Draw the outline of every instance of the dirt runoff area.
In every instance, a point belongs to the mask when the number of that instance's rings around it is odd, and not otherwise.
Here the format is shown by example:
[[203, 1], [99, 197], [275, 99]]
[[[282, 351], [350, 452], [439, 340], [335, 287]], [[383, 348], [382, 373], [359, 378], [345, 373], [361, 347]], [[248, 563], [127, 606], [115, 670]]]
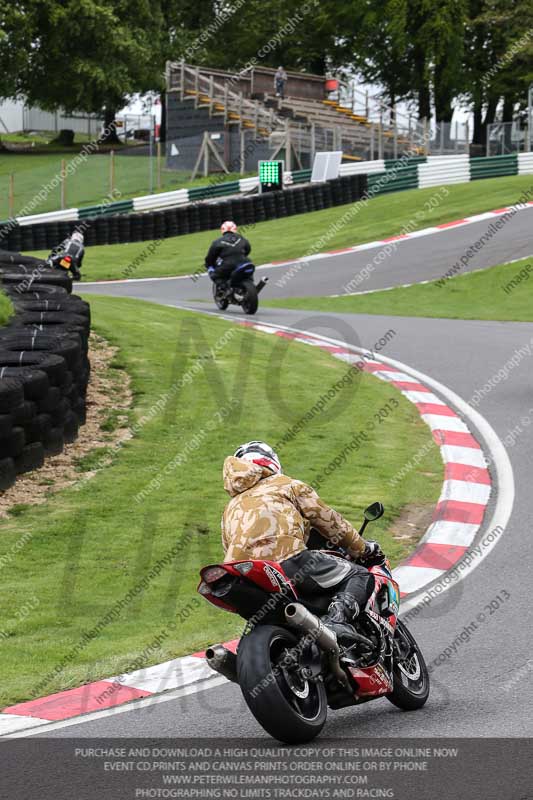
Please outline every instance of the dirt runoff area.
[[[86, 424], [80, 427], [78, 437], [74, 443], [65, 445], [63, 452], [59, 455], [46, 458], [42, 468], [18, 477], [16, 483], [0, 496], [0, 517], [6, 517], [17, 507], [41, 504], [47, 501], [55, 492], [85, 481], [112, 460], [112, 455], [105, 454], [118, 451], [122, 442], [130, 438], [129, 413], [132, 403], [132, 395], [129, 375], [124, 369], [113, 366], [118, 350], [97, 334], [91, 333], [89, 351], [91, 374], [87, 392], [87, 413]], [[83, 467], [83, 461], [93, 450], [102, 454], [95, 461], [94, 468]]]

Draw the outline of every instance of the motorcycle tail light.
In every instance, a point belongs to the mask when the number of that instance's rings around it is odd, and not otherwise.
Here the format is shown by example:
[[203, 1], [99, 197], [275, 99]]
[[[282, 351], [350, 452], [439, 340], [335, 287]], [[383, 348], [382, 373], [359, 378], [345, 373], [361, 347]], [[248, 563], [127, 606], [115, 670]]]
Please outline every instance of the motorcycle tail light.
[[204, 582], [208, 584], [215, 582], [221, 578], [226, 576], [227, 574], [226, 570], [218, 566], [208, 567], [201, 572], [201, 576]]
[[66, 262], [71, 263], [71, 259], [72, 260], [70, 256], [65, 256], [64, 259]]
[[249, 573], [252, 569], [254, 565], [253, 566], [253, 562], [241, 562], [243, 563], [235, 564], [234, 567], [241, 575], [245, 575]]

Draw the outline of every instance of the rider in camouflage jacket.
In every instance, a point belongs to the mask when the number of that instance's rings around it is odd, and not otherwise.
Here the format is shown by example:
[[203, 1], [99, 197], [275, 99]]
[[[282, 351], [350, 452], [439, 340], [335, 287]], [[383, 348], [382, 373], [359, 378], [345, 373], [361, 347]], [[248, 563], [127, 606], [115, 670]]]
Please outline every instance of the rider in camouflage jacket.
[[306, 546], [311, 528], [315, 529], [333, 545], [343, 547], [354, 559], [380, 555], [379, 544], [364, 540], [347, 520], [323, 502], [311, 486], [282, 474], [281, 465], [276, 453], [265, 442], [253, 441], [240, 446], [233, 457], [226, 458], [223, 469], [224, 487], [232, 499], [227, 503], [222, 520], [222, 541], [226, 562], [251, 559], [273, 561], [281, 564], [286, 575], [291, 578], [301, 593], [310, 595], [335, 590], [325, 622], [339, 635], [349, 639], [354, 630], [350, 623], [365, 606], [374, 586], [374, 576], [359, 564], [318, 551], [309, 552]]

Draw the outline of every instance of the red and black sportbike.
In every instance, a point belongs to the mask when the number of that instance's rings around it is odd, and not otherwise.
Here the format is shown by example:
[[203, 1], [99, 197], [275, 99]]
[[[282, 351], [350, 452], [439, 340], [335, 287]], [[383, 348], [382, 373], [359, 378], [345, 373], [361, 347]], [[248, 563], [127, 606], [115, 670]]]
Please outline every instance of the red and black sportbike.
[[[208, 566], [202, 569], [198, 592], [214, 605], [242, 616], [248, 622], [235, 654], [219, 643], [207, 649], [205, 658], [213, 669], [239, 685], [249, 709], [263, 728], [276, 739], [291, 744], [308, 742], [319, 734], [326, 722], [327, 708], [336, 709], [359, 704], [384, 696], [400, 709], [413, 710], [422, 707], [429, 696], [429, 674], [422, 654], [413, 636], [399, 618], [399, 587], [392, 577], [389, 562], [369, 568], [375, 578], [375, 589], [365, 609], [355, 621], [357, 639], [345, 648], [338, 642], [336, 636], [319, 618], [327, 613], [331, 595], [300, 597], [278, 562], [259, 560], [247, 560]], [[379, 501], [365, 509], [362, 534], [368, 522], [381, 518], [384, 510]], [[350, 558], [341, 548], [325, 551], [342, 558]]]

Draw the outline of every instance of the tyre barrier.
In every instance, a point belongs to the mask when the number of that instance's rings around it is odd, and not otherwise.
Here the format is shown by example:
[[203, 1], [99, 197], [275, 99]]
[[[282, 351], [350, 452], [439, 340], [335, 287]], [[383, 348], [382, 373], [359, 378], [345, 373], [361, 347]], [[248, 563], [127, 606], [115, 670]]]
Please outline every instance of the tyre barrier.
[[73, 283], [68, 276], [47, 269], [45, 263], [27, 256], [0, 251], [0, 279], [3, 289], [12, 301], [15, 312], [9, 323], [0, 329], [0, 491], [11, 487], [18, 476], [42, 466], [46, 457], [61, 454], [66, 443], [74, 442], [86, 417], [86, 395], [90, 372], [88, 353], [91, 316], [89, 304], [71, 292]]
[[[288, 216], [350, 203], [362, 199], [366, 194], [368, 186], [367, 175], [358, 174], [341, 177], [324, 183], [294, 186], [283, 191], [226, 199], [215, 202], [199, 202], [151, 212], [110, 215], [66, 221], [57, 221], [19, 226], [6, 224], [0, 227], [0, 247], [9, 252], [21, 250], [50, 250], [75, 230], [83, 228], [86, 246], [147, 241], [166, 238], [215, 229], [226, 219], [234, 219], [238, 225], [245, 227], [269, 219]], [[0, 260], [0, 267], [8, 275], [10, 263]]]

